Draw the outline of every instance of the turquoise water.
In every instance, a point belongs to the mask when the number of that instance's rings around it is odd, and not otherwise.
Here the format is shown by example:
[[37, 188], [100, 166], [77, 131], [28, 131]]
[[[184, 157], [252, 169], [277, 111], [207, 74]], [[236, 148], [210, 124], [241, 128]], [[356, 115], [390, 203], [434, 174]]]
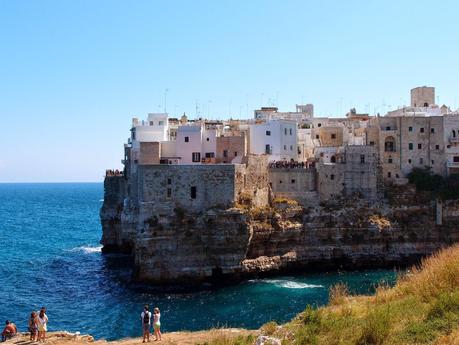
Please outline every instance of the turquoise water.
[[255, 328], [270, 320], [285, 322], [304, 309], [307, 304], [321, 305], [327, 302], [328, 288], [338, 282], [346, 282], [353, 292], [370, 293], [374, 291], [374, 285], [381, 281], [393, 283], [396, 274], [389, 270], [319, 274], [254, 280], [217, 290], [188, 293], [149, 293], [137, 289], [129, 284], [130, 272], [125, 257], [114, 255], [103, 256], [100, 252], [101, 227], [99, 221], [99, 209], [102, 203], [103, 184], [0, 184], [0, 302], [0, 320], [9, 319], [15, 321], [21, 330], [25, 330], [29, 314], [43, 305], [48, 308], [49, 330], [66, 330], [92, 334], [98, 338], [114, 339], [141, 334], [139, 315], [145, 303], [161, 307], [163, 331], [208, 329], [217, 326], [225, 326]]

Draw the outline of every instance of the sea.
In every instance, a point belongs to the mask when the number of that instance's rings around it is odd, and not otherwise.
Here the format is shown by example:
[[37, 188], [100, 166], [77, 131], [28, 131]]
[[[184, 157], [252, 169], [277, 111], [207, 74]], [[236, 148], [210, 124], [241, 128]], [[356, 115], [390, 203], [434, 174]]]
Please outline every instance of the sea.
[[172, 293], [165, 291], [140, 289], [130, 282], [131, 273], [127, 257], [120, 255], [103, 255], [100, 249], [101, 230], [99, 211], [103, 201], [103, 183], [57, 183], [53, 184], [0, 184], [0, 320], [10, 320], [16, 323], [20, 331], [25, 331], [30, 313], [45, 305], [49, 319], [49, 330], [67, 330], [110, 340], [141, 335], [140, 313], [145, 304], [161, 309], [162, 331], [199, 330], [215, 327], [241, 327], [254, 329], [271, 320], [281, 323], [291, 319], [309, 305], [320, 306], [327, 303], [329, 288], [339, 282], [347, 284], [352, 293], [372, 294], [378, 284], [394, 284], [398, 272], [390, 270], [377, 270], [315, 273], [250, 280], [232, 286], [189, 292]]

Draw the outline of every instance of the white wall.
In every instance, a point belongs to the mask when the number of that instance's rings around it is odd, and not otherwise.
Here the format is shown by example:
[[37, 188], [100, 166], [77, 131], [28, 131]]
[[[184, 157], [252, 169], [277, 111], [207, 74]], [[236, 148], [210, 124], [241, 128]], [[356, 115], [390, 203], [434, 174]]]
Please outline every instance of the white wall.
[[[200, 164], [202, 157], [202, 129], [201, 125], [185, 125], [183, 126], [179, 126], [177, 130], [176, 151], [176, 155], [181, 158], [180, 164]], [[199, 153], [200, 157], [199, 162], [192, 162], [192, 156], [193, 152]], [[188, 142], [184, 141], [187, 136], [188, 138]]]

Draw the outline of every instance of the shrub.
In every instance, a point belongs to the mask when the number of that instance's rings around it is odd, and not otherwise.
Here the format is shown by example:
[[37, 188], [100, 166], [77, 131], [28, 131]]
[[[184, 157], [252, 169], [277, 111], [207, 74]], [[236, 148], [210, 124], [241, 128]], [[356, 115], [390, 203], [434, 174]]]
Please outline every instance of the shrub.
[[271, 321], [269, 322], [264, 324], [261, 328], [262, 333], [269, 336], [274, 334], [276, 331], [278, 327], [278, 325], [275, 321]]
[[349, 295], [349, 290], [346, 284], [342, 283], [337, 283], [337, 284], [329, 288], [329, 303], [332, 305], [338, 305], [342, 304]]
[[369, 314], [364, 322], [361, 335], [358, 337], [357, 345], [383, 345], [388, 335], [390, 330], [389, 325], [389, 309], [381, 310], [374, 311]]

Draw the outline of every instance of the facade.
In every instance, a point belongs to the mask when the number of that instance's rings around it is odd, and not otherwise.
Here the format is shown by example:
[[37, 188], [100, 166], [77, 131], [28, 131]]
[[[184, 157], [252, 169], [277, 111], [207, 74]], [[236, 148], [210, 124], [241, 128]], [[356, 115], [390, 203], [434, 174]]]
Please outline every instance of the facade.
[[298, 156], [297, 137], [297, 125], [295, 121], [287, 120], [274, 120], [263, 123], [249, 125], [250, 140], [249, 153], [260, 155], [264, 154], [268, 155], [268, 161], [291, 160], [297, 160]]

